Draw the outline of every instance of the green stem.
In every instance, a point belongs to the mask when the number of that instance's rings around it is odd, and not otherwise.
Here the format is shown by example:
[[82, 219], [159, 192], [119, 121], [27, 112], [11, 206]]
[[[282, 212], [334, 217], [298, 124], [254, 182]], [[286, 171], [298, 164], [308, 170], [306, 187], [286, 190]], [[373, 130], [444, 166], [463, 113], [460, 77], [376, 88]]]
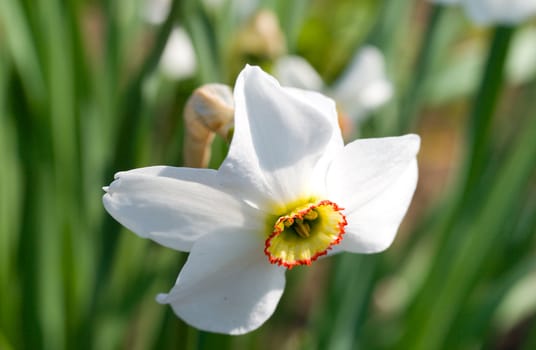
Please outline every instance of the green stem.
[[466, 200], [469, 195], [475, 193], [472, 189], [476, 187], [481, 178], [481, 174], [484, 172], [488, 158], [487, 156], [491, 134], [493, 116], [499, 100], [499, 95], [502, 89], [505, 64], [509, 47], [514, 30], [513, 27], [497, 27], [494, 32], [491, 47], [488, 56], [483, 77], [470, 115], [468, 136], [468, 142], [469, 148], [466, 167], [467, 171], [463, 192]]
[[333, 258], [335, 263], [332, 267], [333, 274], [329, 284], [329, 288], [325, 298], [324, 303], [314, 321], [314, 332], [318, 349], [346, 349], [357, 348], [355, 342], [364, 323], [366, 311], [370, 301], [379, 260], [379, 256], [367, 256], [344, 254]]
[[39, 349], [43, 348], [43, 332], [38, 317], [40, 288], [38, 284], [40, 251], [39, 246], [39, 212], [38, 199], [42, 195], [39, 184], [41, 178], [40, 174], [50, 171], [46, 165], [51, 161], [51, 154], [47, 139], [48, 134], [47, 125], [34, 116], [29, 109], [31, 107], [24, 90], [22, 81], [15, 80], [9, 85], [11, 101], [10, 108], [17, 133], [16, 138], [27, 142], [18, 142], [18, 154], [20, 158], [21, 172], [27, 175], [22, 178], [23, 193], [21, 194], [23, 219], [18, 230], [17, 248], [15, 265], [17, 269], [16, 273], [19, 277], [17, 286], [20, 291], [20, 298], [25, 301], [14, 307], [20, 312], [12, 317], [11, 322], [15, 323], [19, 332], [11, 337], [16, 348]]
[[428, 18], [424, 37], [416, 63], [415, 62], [414, 75], [406, 94], [403, 99], [400, 113], [398, 129], [398, 133], [405, 133], [412, 130], [422, 98], [422, 88], [427, 76], [433, 56], [433, 47], [434, 39], [438, 30], [438, 25], [442, 14], [443, 6], [434, 5]]

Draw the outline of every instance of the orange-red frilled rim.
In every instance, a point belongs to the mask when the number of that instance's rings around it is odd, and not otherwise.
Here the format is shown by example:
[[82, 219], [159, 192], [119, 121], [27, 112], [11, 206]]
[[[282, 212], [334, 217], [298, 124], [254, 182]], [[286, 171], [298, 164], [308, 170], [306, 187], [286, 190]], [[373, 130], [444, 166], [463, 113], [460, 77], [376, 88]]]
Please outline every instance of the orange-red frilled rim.
[[299, 265], [309, 265], [319, 257], [327, 254], [329, 249], [342, 241], [347, 222], [342, 210], [337, 204], [327, 200], [322, 200], [317, 202], [305, 204], [296, 208], [287, 214], [279, 217], [274, 224], [272, 232], [266, 240], [264, 252], [268, 256], [270, 263], [289, 268]]

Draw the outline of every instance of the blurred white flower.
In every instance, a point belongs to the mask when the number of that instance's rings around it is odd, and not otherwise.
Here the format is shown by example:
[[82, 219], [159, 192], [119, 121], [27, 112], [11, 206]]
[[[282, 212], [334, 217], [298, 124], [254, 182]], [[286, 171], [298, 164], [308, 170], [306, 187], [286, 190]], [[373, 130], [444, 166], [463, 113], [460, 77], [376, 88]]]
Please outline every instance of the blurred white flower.
[[490, 25], [494, 24], [507, 25], [515, 25], [523, 21], [536, 14], [536, 0], [432, 0], [432, 2], [446, 5], [451, 4], [458, 4], [462, 5], [469, 16], [475, 23], [482, 25]]
[[323, 92], [334, 99], [342, 111], [347, 114], [355, 121], [361, 121], [367, 116], [369, 112], [385, 103], [391, 98], [393, 91], [392, 84], [386, 76], [384, 57], [376, 47], [366, 46], [359, 50], [339, 79], [330, 87], [326, 86], [317, 72], [306, 60], [298, 56], [286, 56], [278, 60], [275, 65], [275, 74], [283, 85]]
[[158, 25], [164, 22], [168, 15], [171, 7], [171, 0], [144, 0], [141, 9], [141, 15], [145, 20], [147, 22], [154, 25]]
[[266, 321], [274, 311], [284, 290], [286, 270], [299, 265], [309, 265], [322, 255], [332, 252], [374, 253], [386, 249], [392, 242], [413, 195], [417, 180], [417, 155], [420, 140], [417, 135], [372, 139], [361, 139], [344, 146], [333, 101], [318, 93], [281, 87], [277, 81], [257, 67], [247, 66], [239, 75], [234, 90], [235, 112], [235, 130], [227, 158], [218, 170], [183, 168], [160, 166], [132, 170], [118, 173], [103, 198], [104, 206], [113, 217], [141, 237], [149, 238], [165, 246], [190, 253], [188, 259], [169, 294], [159, 294], [157, 301], [170, 304], [176, 314], [188, 323], [200, 329], [221, 333], [240, 334], [256, 329]]
[[186, 31], [181, 27], [176, 26], [171, 32], [160, 60], [160, 69], [166, 76], [172, 79], [179, 80], [189, 78], [196, 72], [197, 66], [196, 56], [193, 45]]
[[[187, 79], [195, 74], [197, 68], [197, 64], [195, 52], [192, 42], [188, 34], [182, 26], [175, 26], [171, 32], [160, 60], [160, 69], [163, 74], [169, 78], [175, 80]], [[163, 23], [168, 16], [171, 6], [171, 0], [144, 0], [141, 15], [146, 22], [155, 25], [159, 25]]]
[[390, 99], [393, 92], [393, 88], [391, 82], [386, 76], [384, 58], [382, 54], [377, 48], [370, 46], [366, 46], [361, 49], [353, 59], [349, 66], [342, 75], [335, 83], [331, 90], [331, 95], [335, 97], [350, 115], [359, 120], [365, 113], [379, 107]]
[[518, 84], [527, 83], [536, 76], [536, 28], [528, 26], [516, 32], [508, 55], [508, 59], [506, 67], [507, 76], [511, 82]]
[[478, 24], [489, 24], [496, 23], [506, 25], [514, 25], [525, 20], [530, 17], [536, 14], [536, 0], [466, 0], [464, 2], [465, 8], [471, 18]]

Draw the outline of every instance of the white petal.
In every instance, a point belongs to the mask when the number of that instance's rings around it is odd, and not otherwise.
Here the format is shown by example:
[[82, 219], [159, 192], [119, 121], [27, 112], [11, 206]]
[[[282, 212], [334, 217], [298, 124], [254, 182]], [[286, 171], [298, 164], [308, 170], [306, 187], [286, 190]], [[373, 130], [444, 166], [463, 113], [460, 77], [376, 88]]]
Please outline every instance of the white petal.
[[297, 98], [302, 100], [306, 103], [310, 103], [314, 100], [314, 105], [320, 112], [329, 117], [330, 126], [334, 131], [324, 152], [319, 158], [312, 172], [309, 174], [310, 178], [309, 180], [311, 185], [317, 195], [321, 195], [325, 193], [326, 185], [325, 183], [327, 170], [332, 160], [342, 149], [344, 145], [337, 114], [332, 112], [335, 107], [332, 100], [326, 98], [318, 92], [289, 88], [286, 90]]
[[170, 78], [178, 80], [189, 78], [195, 73], [197, 66], [195, 51], [192, 43], [186, 31], [181, 27], [175, 27], [171, 33], [161, 58], [160, 65], [163, 73]]
[[392, 95], [392, 84], [386, 76], [384, 58], [381, 52], [376, 48], [371, 46], [367, 46], [360, 49], [353, 59], [349, 66], [334, 86], [333, 95], [335, 99], [339, 102], [344, 110], [352, 116], [363, 116], [366, 111], [379, 107], [390, 99]]
[[373, 253], [382, 251], [388, 248], [391, 244], [397, 232], [399, 226], [408, 208], [416, 186], [418, 175], [416, 160], [413, 160], [391, 185], [385, 188], [383, 192], [356, 210], [346, 215], [348, 223], [344, 237], [337, 249], [357, 253]]
[[218, 183], [216, 176], [216, 172], [214, 170], [206, 169], [194, 169], [169, 166], [151, 166], [147, 167], [139, 168], [118, 172], [114, 176], [114, 180], [127, 175], [142, 175], [151, 176], [166, 177], [186, 181], [195, 181], [198, 179], [202, 182], [206, 182], [207, 185], [214, 185]]
[[317, 162], [327, 153], [332, 152], [332, 148], [340, 148], [342, 144], [340, 130], [336, 122], [336, 110], [333, 102], [319, 94], [280, 87], [277, 81], [257, 67], [247, 66], [240, 75], [235, 86], [235, 130], [229, 153], [220, 170], [226, 178], [233, 176], [242, 179], [241, 186], [248, 186], [256, 191], [258, 195], [250, 200], [259, 203], [263, 198], [279, 204], [287, 203], [310, 192], [312, 171]]
[[274, 74], [282, 85], [284, 86], [317, 91], [321, 91], [324, 85], [322, 79], [313, 67], [303, 58], [299, 56], [292, 56], [285, 56], [277, 60], [274, 69]]
[[242, 334], [260, 327], [273, 313], [283, 292], [285, 283], [285, 269], [269, 263], [263, 251], [264, 243], [261, 236], [247, 235], [234, 232], [223, 232], [219, 234], [212, 234], [204, 236], [195, 243], [187, 261], [178, 278], [176, 284], [168, 294], [160, 294], [157, 298], [158, 302], [171, 304], [176, 314], [186, 322], [195, 327], [207, 331], [230, 334]]
[[201, 236], [220, 228], [232, 228], [238, 231], [258, 231], [263, 222], [260, 213], [224, 191], [218, 179], [217, 172], [213, 170], [165, 167], [150, 167], [118, 173], [103, 198], [104, 206], [113, 217], [127, 228], [144, 238], [149, 238], [165, 246], [182, 251], [189, 251], [193, 243]]
[[398, 179], [403, 171], [414, 161], [419, 148], [420, 142], [419, 136], [411, 134], [406, 136], [369, 139], [359, 139], [347, 145], [334, 159], [328, 171], [327, 178], [328, 198], [346, 209], [346, 212], [351, 213], [372, 200]]

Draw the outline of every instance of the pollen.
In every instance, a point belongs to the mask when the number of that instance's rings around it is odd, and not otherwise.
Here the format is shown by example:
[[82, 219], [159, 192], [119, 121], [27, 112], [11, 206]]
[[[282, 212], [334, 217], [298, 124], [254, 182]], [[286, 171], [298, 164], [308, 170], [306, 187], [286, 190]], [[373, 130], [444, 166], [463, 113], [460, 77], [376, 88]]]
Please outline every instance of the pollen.
[[343, 237], [347, 223], [341, 207], [327, 199], [315, 202], [307, 203], [297, 207], [285, 214], [278, 217], [274, 224], [271, 232], [265, 242], [265, 247], [264, 251], [271, 263], [286, 267], [290, 269], [295, 266], [302, 265], [309, 265], [319, 257], [324, 255], [335, 245], [340, 243]]

